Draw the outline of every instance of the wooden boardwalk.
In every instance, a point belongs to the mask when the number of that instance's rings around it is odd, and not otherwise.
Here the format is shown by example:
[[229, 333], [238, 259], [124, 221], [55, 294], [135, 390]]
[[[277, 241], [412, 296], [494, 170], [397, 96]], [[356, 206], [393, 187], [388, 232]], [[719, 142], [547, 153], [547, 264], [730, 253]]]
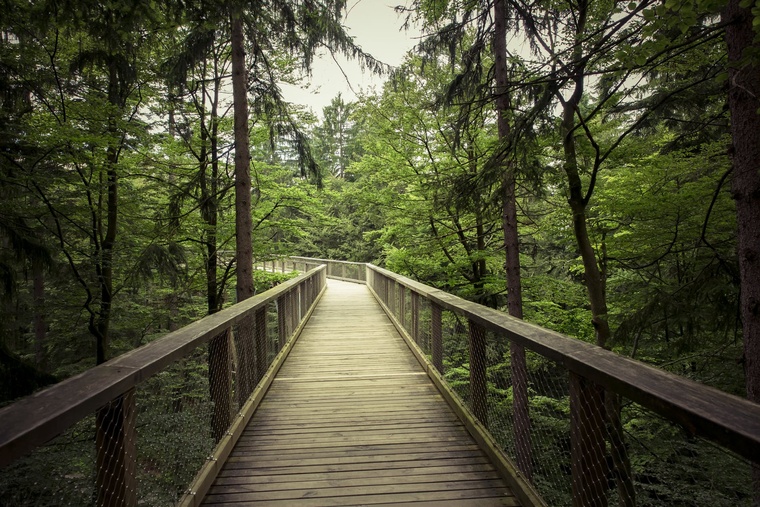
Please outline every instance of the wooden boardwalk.
[[310, 506], [325, 505], [443, 505], [515, 506], [519, 503], [432, 384], [377, 303], [364, 285], [328, 280], [328, 289], [300, 338], [204, 500], [204, 505]]

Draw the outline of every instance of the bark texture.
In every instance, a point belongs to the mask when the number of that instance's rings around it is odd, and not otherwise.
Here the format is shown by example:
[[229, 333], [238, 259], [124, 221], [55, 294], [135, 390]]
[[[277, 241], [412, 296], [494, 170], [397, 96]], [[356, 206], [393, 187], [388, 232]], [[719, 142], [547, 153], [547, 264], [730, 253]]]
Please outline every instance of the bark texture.
[[[738, 257], [741, 280], [741, 312], [744, 346], [744, 360], [747, 397], [756, 402], [760, 401], [760, 62], [748, 55], [747, 50], [756, 46], [756, 34], [752, 27], [753, 17], [750, 9], [740, 7], [740, 0], [729, 0], [723, 14], [723, 20], [727, 22], [726, 37], [729, 61], [729, 84], [728, 101], [731, 115], [732, 155], [733, 169], [731, 190], [736, 206], [738, 230]], [[760, 464], [753, 465], [753, 506], [760, 506]]]
[[736, 204], [738, 231], [738, 251], [741, 280], [741, 311], [743, 328], [747, 394], [750, 399], [760, 402], [760, 112], [760, 66], [758, 62], [740, 61], [746, 49], [754, 45], [755, 32], [752, 28], [752, 16], [750, 10], [739, 7], [739, 0], [733, 0], [728, 3], [724, 16], [729, 23], [726, 30], [729, 60], [729, 104], [731, 115], [731, 129], [733, 145], [731, 150], [733, 163], [732, 194]]
[[234, 110], [235, 176], [236, 243], [237, 284], [236, 289], [238, 303], [252, 296], [254, 292], [252, 272], [252, 248], [251, 187], [248, 112], [247, 81], [245, 62], [245, 50], [242, 15], [238, 13], [232, 16], [231, 46], [232, 52], [232, 75]]

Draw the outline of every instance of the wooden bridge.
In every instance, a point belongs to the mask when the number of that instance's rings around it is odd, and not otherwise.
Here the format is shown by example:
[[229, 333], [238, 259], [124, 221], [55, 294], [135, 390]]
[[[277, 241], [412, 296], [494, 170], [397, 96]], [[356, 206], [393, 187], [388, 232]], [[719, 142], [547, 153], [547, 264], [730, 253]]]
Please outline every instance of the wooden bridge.
[[[616, 487], [610, 485], [610, 470], [621, 457], [615, 454], [616, 437], [609, 407], [612, 396], [680, 425], [688, 438], [699, 436], [736, 454], [736, 473], [747, 473], [747, 492], [736, 492], [737, 505], [751, 496], [751, 469], [760, 454], [760, 406], [520, 321], [371, 265], [296, 258], [265, 267], [280, 270], [298, 269], [306, 273], [275, 288], [30, 397], [0, 411], [0, 498], [3, 505], [284, 505], [560, 505], [560, 497], [577, 506], [606, 506]], [[568, 436], [571, 449], [556, 449], [555, 464], [536, 461], [553, 445], [532, 421], [539, 418], [540, 405], [531, 396], [569, 400]], [[516, 354], [528, 348], [549, 372], [521, 378]], [[51, 461], [67, 461], [62, 471], [30, 486], [29, 477], [37, 469], [52, 470]], [[511, 374], [501, 376], [490, 368], [511, 352]], [[207, 381], [198, 383], [199, 368]], [[95, 438], [80, 438], [90, 430]]]
[[[426, 505], [520, 505], [483, 452], [435, 388], [386, 315], [364, 285], [332, 280], [303, 332], [205, 498], [203, 505], [227, 505], [241, 501], [267, 505], [276, 501], [283, 505], [345, 505], [411, 503]], [[346, 326], [345, 315], [353, 315], [351, 327]]]

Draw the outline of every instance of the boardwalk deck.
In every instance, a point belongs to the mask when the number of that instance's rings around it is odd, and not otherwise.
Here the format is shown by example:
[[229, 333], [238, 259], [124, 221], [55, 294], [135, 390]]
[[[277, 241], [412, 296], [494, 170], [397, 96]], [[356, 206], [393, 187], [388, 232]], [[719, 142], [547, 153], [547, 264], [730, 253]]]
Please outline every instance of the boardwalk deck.
[[203, 502], [207, 506], [239, 504], [304, 506], [327, 505], [441, 505], [515, 506], [519, 503], [434, 387], [383, 312], [363, 285], [330, 280], [326, 293]]

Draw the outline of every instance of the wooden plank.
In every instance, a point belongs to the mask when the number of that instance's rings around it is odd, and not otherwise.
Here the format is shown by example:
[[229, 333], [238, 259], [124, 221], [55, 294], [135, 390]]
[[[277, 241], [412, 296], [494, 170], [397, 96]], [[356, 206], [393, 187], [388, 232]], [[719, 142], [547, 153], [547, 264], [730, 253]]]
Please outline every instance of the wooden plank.
[[[445, 507], [449, 506], [462, 507], [513, 507], [519, 505], [513, 497], [480, 497], [478, 498], [463, 498], [452, 500], [437, 500], [427, 501], [413, 500], [414, 507], [421, 506], [431, 506], [436, 507], [441, 506]], [[385, 501], [372, 499], [365, 499], [362, 497], [348, 497], [342, 500], [346, 503], [337, 503], [333, 502], [326, 504], [322, 499], [312, 500], [302, 500], [297, 504], [302, 506], [349, 505], [371, 505], [380, 507], [389, 506], [409, 505], [410, 501], [403, 499], [399, 499], [395, 501], [391, 498]], [[292, 505], [292, 500], [271, 500], [273, 501], [259, 502], [255, 503], [257, 507], [287, 507]], [[215, 505], [222, 507], [226, 506], [235, 507], [239, 507], [241, 503], [216, 503]], [[385, 503], [390, 500], [392, 503]]]
[[366, 444], [362, 443], [350, 445], [335, 445], [328, 448], [301, 448], [285, 450], [274, 448], [256, 448], [240, 449], [240, 456], [249, 455], [266, 459], [270, 456], [286, 459], [309, 459], [315, 457], [327, 458], [338, 457], [371, 456], [378, 456], [394, 454], [427, 454], [445, 452], [473, 452], [479, 449], [475, 444], [449, 443], [437, 443], [429, 444], [425, 443], [413, 444], [402, 443], [380, 444]]
[[[208, 495], [206, 505], [213, 505], [237, 502], [255, 502], [256, 506], [269, 505], [276, 505], [272, 501], [286, 501], [282, 505], [314, 506], [333, 505], [370, 505], [382, 503], [408, 503], [424, 501], [493, 498], [512, 498], [512, 505], [518, 505], [506, 488], [483, 487], [475, 483], [468, 488], [466, 483], [459, 486], [463, 489], [452, 489], [428, 491], [406, 491], [401, 486], [397, 487], [397, 491], [386, 493], [377, 493], [382, 489], [369, 487], [362, 492], [359, 488], [343, 490], [330, 490], [331, 497], [320, 496], [319, 490], [295, 491], [285, 493], [273, 492], [220, 495]], [[421, 486], [415, 485], [407, 488], [413, 490]]]
[[[462, 482], [466, 481], [487, 479], [492, 480], [498, 480], [498, 474], [493, 471], [485, 474], [477, 472], [460, 472], [444, 477], [439, 474], [423, 474], [398, 476], [345, 478], [326, 475], [325, 478], [308, 480], [301, 478], [297, 486], [301, 489], [316, 489], [390, 485], [405, 484], [434, 484], [450, 480]], [[237, 489], [247, 491], [253, 490], [258, 491], [275, 491], [290, 490], [295, 486], [289, 482], [266, 482], [258, 481], [234, 484], [220, 484], [213, 487], [209, 492], [211, 494], [232, 492]]]
[[280, 467], [299, 467], [366, 464], [371, 464], [376, 468], [383, 468], [386, 463], [410, 462], [425, 463], [458, 459], [478, 458], [484, 456], [479, 449], [474, 451], [470, 450], [458, 451], [445, 451], [425, 453], [414, 453], [399, 451], [395, 454], [363, 455], [343, 455], [336, 457], [325, 457], [315, 453], [308, 458], [289, 459], [281, 456], [267, 457], [253, 453], [246, 455], [238, 451], [228, 458], [225, 467], [230, 468], [245, 468], [251, 470], [268, 468], [273, 466]]
[[500, 493], [505, 494], [507, 490], [499, 479], [484, 479], [477, 478], [472, 480], [466, 480], [438, 482], [404, 483], [393, 481], [389, 484], [361, 484], [353, 486], [344, 486], [312, 487], [306, 486], [300, 487], [296, 490], [288, 488], [281, 489], [261, 488], [250, 485], [218, 486], [209, 491], [209, 498], [217, 497], [222, 501], [254, 501], [272, 499], [297, 499], [306, 496], [310, 498], [322, 498], [339, 496], [370, 495], [401, 493], [415, 493], [472, 490], [496, 490]]
[[[329, 281], [327, 292], [237, 444], [204, 501], [204, 505], [221, 505], [232, 502], [254, 502], [258, 505], [331, 505], [384, 504], [416, 502], [477, 501], [479, 505], [518, 505], [510, 490], [437, 390], [365, 286]], [[346, 315], [359, 316], [351, 326], [346, 326]]]
[[242, 475], [230, 473], [218, 478], [216, 484], [220, 485], [229, 484], [266, 484], [281, 483], [288, 484], [292, 488], [294, 482], [349, 480], [378, 480], [382, 478], [393, 481], [406, 479], [419, 475], [433, 475], [437, 477], [452, 477], [458, 474], [476, 474], [480, 477], [490, 477], [497, 471], [488, 463], [481, 464], [407, 468], [393, 468], [382, 470], [346, 470], [339, 472], [314, 472], [295, 474], [271, 474]]
[[349, 479], [356, 479], [365, 480], [369, 474], [373, 478], [387, 477], [393, 480], [403, 480], [398, 477], [409, 477], [420, 475], [454, 476], [458, 474], [476, 473], [483, 477], [490, 477], [496, 470], [488, 463], [478, 464], [428, 467], [408, 468], [394, 468], [379, 470], [372, 470], [371, 474], [364, 470], [324, 471], [320, 472], [304, 472], [297, 474], [270, 474], [240, 475], [239, 471], [226, 472], [218, 478], [216, 484], [222, 485], [227, 484], [250, 484], [289, 483], [307, 481]]
[[[290, 467], [281, 467], [273, 466], [260, 469], [256, 474], [267, 475], [284, 475], [298, 477], [304, 474], [323, 473], [361, 473], [365, 475], [377, 475], [387, 472], [391, 472], [395, 475], [404, 475], [406, 470], [413, 470], [422, 469], [429, 470], [445, 468], [454, 468], [461, 471], [470, 470], [475, 466], [487, 466], [494, 469], [486, 457], [475, 459], [466, 459], [468, 458], [444, 460], [434, 463], [419, 461], [410, 461], [388, 462], [384, 463], [384, 467], [379, 467], [371, 463], [343, 464], [329, 466], [319, 465], [298, 467], [297, 471]], [[243, 468], [225, 468], [219, 472], [218, 477], [243, 476], [251, 476], [250, 470]]]

